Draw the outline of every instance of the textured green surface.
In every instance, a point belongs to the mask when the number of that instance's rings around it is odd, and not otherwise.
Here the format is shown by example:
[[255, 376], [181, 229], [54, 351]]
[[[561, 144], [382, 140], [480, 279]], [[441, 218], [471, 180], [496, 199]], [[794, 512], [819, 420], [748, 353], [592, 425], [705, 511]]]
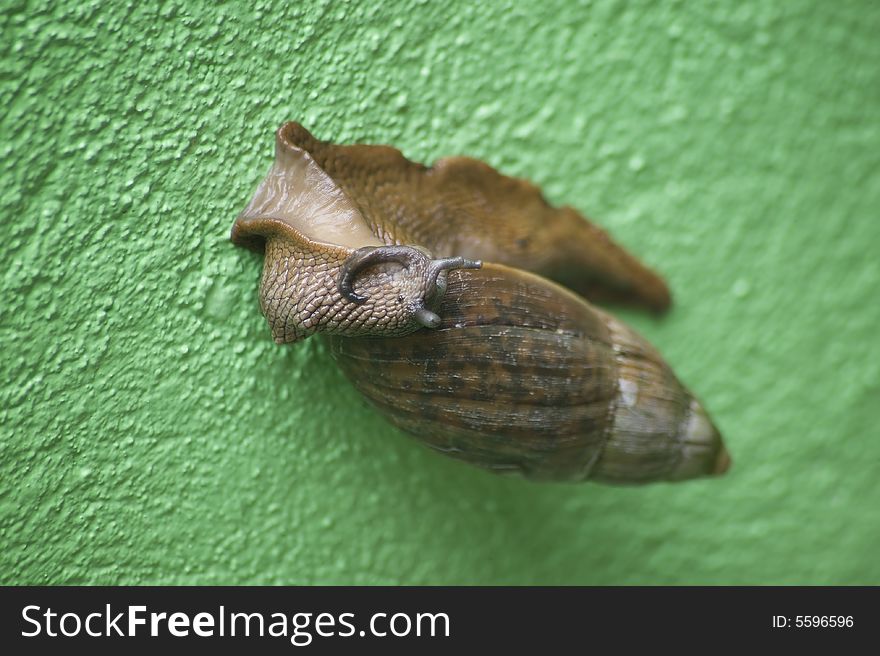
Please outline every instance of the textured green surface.
[[[880, 215], [880, 10], [875, 2], [482, 2], [267, 2], [218, 5], [83, 2], [70, 0], [51, 5], [3, 2], [0, 83], [2, 248], [0, 441], [0, 583], [595, 583], [880, 583]], [[322, 138], [392, 143], [419, 161], [462, 152], [542, 184], [551, 200], [576, 204], [667, 277], [677, 297], [674, 311], [662, 320], [625, 312], [705, 401], [728, 439], [735, 465], [724, 479], [640, 488], [532, 484], [493, 476], [433, 454], [388, 425], [347, 385], [318, 339], [293, 347], [275, 347], [256, 303], [260, 258], [228, 243], [228, 228], [272, 160], [272, 130], [286, 119], [298, 119]]]

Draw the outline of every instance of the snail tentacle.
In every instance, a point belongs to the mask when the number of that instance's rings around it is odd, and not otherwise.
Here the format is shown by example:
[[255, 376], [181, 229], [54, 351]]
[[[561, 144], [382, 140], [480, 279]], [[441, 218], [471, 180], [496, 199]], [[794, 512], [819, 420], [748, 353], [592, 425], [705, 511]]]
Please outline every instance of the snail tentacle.
[[[390, 262], [401, 264], [408, 272], [420, 266], [424, 269], [427, 280], [426, 288], [432, 290], [436, 288], [437, 279], [441, 272], [454, 269], [479, 269], [482, 265], [481, 261], [468, 259], [460, 256], [431, 260], [422, 250], [409, 246], [383, 246], [379, 247], [367, 246], [358, 249], [341, 265], [338, 282], [338, 289], [344, 298], [359, 305], [366, 301], [367, 297], [354, 291], [354, 282], [359, 273], [369, 267]], [[423, 307], [416, 310], [416, 318], [422, 325], [432, 328], [439, 325], [440, 319], [436, 314]]]
[[421, 307], [415, 311], [414, 316], [415, 320], [426, 328], [435, 329], [441, 325], [441, 318], [435, 313], [423, 307]]
[[338, 282], [338, 288], [343, 297], [359, 305], [366, 301], [367, 297], [357, 294], [353, 288], [354, 281], [358, 274], [365, 269], [375, 265], [392, 262], [401, 264], [408, 270], [420, 261], [426, 260], [427, 256], [419, 250], [409, 246], [389, 246], [373, 247], [367, 246], [358, 249], [341, 265]]
[[432, 288], [436, 283], [438, 275], [443, 271], [457, 269], [480, 269], [483, 263], [479, 260], [472, 260], [459, 256], [432, 260], [428, 267], [428, 274], [429, 282]]

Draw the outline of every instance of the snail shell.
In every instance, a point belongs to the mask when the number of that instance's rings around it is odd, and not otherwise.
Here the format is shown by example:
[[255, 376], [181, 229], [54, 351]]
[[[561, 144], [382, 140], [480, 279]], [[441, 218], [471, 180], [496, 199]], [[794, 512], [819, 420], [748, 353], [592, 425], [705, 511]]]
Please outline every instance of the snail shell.
[[719, 434], [699, 402], [685, 389], [653, 347], [627, 326], [567, 290], [531, 273], [488, 263], [481, 270], [450, 273], [447, 291], [437, 310], [443, 321], [438, 330], [418, 332], [398, 339], [364, 339], [330, 338], [332, 354], [347, 377], [390, 421], [440, 452], [497, 472], [513, 472], [537, 479], [631, 483], [684, 479], [725, 472], [730, 461]]
[[637, 483], [688, 478], [725, 472], [730, 461], [720, 436], [699, 402], [684, 388], [654, 348], [632, 330], [569, 289], [595, 298], [624, 300], [662, 312], [671, 300], [662, 280], [571, 208], [552, 208], [531, 183], [503, 176], [484, 164], [468, 158], [449, 158], [429, 168], [406, 160], [398, 150], [383, 146], [339, 146], [317, 140], [297, 123], [284, 124], [277, 132], [275, 164], [233, 226], [232, 241], [265, 252], [260, 301], [276, 342], [294, 342], [319, 332], [329, 337], [334, 358], [353, 384], [392, 422], [439, 451], [493, 471], [518, 473], [536, 479]]

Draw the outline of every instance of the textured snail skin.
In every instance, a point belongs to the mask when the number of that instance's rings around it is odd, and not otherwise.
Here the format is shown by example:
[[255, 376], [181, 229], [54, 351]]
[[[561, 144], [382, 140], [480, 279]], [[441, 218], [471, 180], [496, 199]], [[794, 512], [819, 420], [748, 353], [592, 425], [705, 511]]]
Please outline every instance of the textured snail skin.
[[[422, 251], [419, 265], [407, 269], [395, 262], [373, 266], [368, 274], [358, 276], [355, 291], [364, 301], [347, 299], [339, 284], [348, 262], [358, 251], [313, 242], [283, 222], [269, 219], [247, 221], [247, 230], [265, 237], [265, 254], [260, 297], [261, 307], [277, 343], [295, 342], [319, 331], [327, 334], [397, 336], [420, 329], [419, 311], [438, 299], [437, 286], [445, 286], [445, 270], [432, 277], [429, 267], [432, 260]], [[462, 266], [472, 266], [480, 264], [464, 262]]]
[[350, 253], [340, 249], [305, 249], [301, 240], [285, 238], [267, 240], [265, 262], [261, 285], [261, 306], [277, 343], [295, 342], [319, 331], [352, 335], [373, 335], [394, 336], [408, 333], [419, 328], [415, 315], [429, 286], [425, 276], [398, 266], [376, 266], [370, 276], [361, 277], [356, 288], [363, 301], [348, 300], [339, 288], [338, 282]]
[[[278, 343], [295, 342], [317, 332], [331, 334], [389, 336], [405, 334], [437, 323], [438, 319], [428, 308], [440, 297], [447, 270], [458, 267], [480, 267], [480, 262], [463, 258], [432, 260], [429, 250], [418, 246], [385, 246], [373, 233], [360, 212], [329, 176], [314, 161], [308, 152], [284, 139], [282, 126], [276, 141], [276, 161], [249, 204], [236, 220], [230, 236], [235, 244], [265, 250], [265, 260], [260, 293], [261, 308]], [[372, 267], [352, 267], [369, 250], [395, 251], [396, 255], [372, 260]]]
[[[551, 208], [531, 183], [503, 176], [486, 165], [467, 158], [445, 159], [430, 168], [407, 161], [397, 150], [384, 146], [338, 146], [317, 140], [296, 123], [286, 123], [276, 132], [276, 163], [232, 228], [233, 242], [265, 252], [259, 301], [277, 343], [296, 341], [318, 332], [327, 335], [335, 361], [353, 383], [389, 420], [441, 452], [495, 472], [520, 474], [533, 479], [619, 483], [671, 481], [723, 473], [731, 462], [720, 435], [699, 402], [685, 389], [654, 348], [636, 333], [577, 294], [628, 301], [661, 311], [671, 300], [663, 281], [570, 208]], [[525, 269], [553, 277], [569, 289]]]

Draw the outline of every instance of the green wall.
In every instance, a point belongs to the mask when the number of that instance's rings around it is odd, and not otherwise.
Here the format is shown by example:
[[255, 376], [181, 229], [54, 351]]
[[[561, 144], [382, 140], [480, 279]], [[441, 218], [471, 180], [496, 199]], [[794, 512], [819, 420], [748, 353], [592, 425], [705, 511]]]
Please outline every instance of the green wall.
[[[0, 435], [0, 583], [658, 584], [880, 584], [880, 121], [880, 9], [875, 2], [531, 2], [398, 2], [110, 3], [67, 0], [46, 7], [24, 2], [3, 2], [0, 83], [2, 249]], [[711, 410], [733, 454], [734, 468], [722, 479], [635, 488], [536, 484], [497, 477], [435, 455], [384, 422], [348, 385], [317, 338], [291, 348], [273, 345], [256, 301], [261, 259], [228, 243], [229, 227], [272, 160], [274, 128], [293, 118], [324, 139], [393, 143], [417, 161], [465, 153], [541, 184], [552, 201], [578, 206], [669, 279], [677, 305], [665, 319], [620, 312], [652, 341]]]

